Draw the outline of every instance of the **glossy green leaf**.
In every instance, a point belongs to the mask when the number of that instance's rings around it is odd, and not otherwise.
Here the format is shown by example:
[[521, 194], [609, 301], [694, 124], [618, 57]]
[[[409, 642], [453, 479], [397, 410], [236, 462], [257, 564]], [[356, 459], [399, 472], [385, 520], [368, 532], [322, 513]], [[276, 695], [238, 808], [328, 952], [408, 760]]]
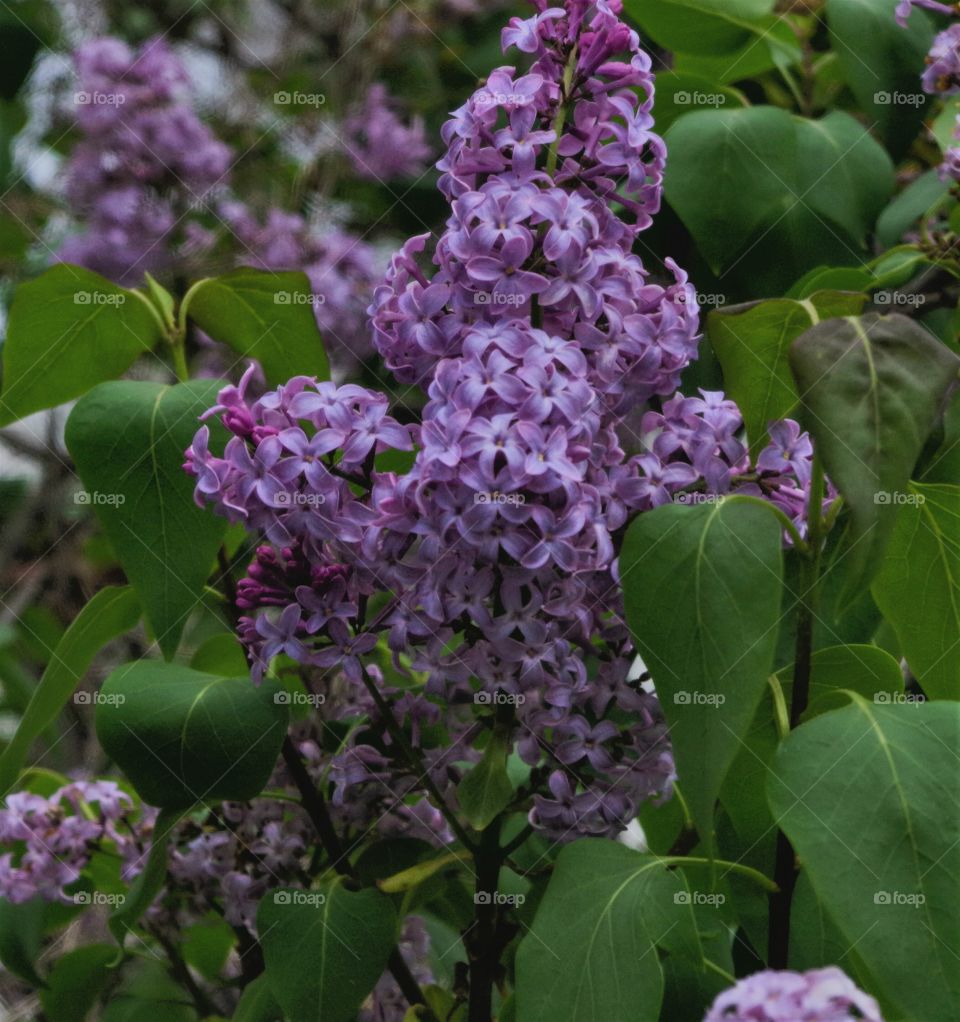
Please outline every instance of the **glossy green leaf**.
[[259, 361], [269, 382], [279, 384], [296, 375], [306, 375], [324, 379], [329, 377], [328, 362], [313, 312], [315, 299], [305, 274], [298, 272], [271, 272], [242, 267], [220, 277], [207, 279], [195, 285], [184, 299], [184, 308], [189, 318], [214, 339], [231, 347], [242, 358], [254, 358]]
[[[793, 664], [777, 673], [776, 680], [783, 697], [783, 708], [777, 711], [772, 684], [767, 689], [723, 787], [721, 799], [737, 833], [746, 846], [773, 836], [775, 827], [767, 805], [766, 792], [768, 773], [780, 740], [776, 719], [780, 713], [786, 729], [792, 695]], [[868, 700], [881, 704], [898, 702], [904, 694], [904, 682], [899, 663], [883, 649], [865, 644], [851, 644], [821, 648], [812, 654], [808, 707], [802, 719], [807, 720], [849, 701], [849, 691], [856, 692]]]
[[263, 948], [268, 986], [289, 1022], [350, 1022], [386, 967], [397, 936], [398, 920], [390, 898], [373, 889], [349, 891], [340, 880], [317, 891], [274, 890], [261, 900], [257, 914], [257, 924]]
[[960, 737], [960, 704], [952, 702], [879, 706], [856, 696], [852, 705], [817, 717], [792, 733], [777, 754], [769, 787], [770, 806], [794, 846], [817, 895], [844, 936], [869, 969], [876, 988], [903, 1011], [903, 1017], [931, 1022], [951, 1022], [960, 1016], [960, 917], [956, 895], [956, 878], [960, 871], [960, 783], [957, 778], [956, 751]]
[[694, 111], [718, 107], [735, 108], [747, 106], [746, 98], [740, 91], [727, 85], [720, 85], [709, 79], [694, 74], [678, 72], [674, 70], [663, 70], [657, 74], [654, 115], [659, 132], [664, 132], [677, 118]]
[[886, 618], [893, 626], [910, 667], [926, 693], [935, 698], [960, 699], [960, 486], [911, 484], [906, 502], [897, 509], [894, 528], [881, 566], [873, 585], [874, 598]]
[[895, 4], [887, 0], [827, 0], [825, 10], [831, 43], [845, 78], [857, 101], [858, 108], [896, 156], [903, 155], [920, 131], [925, 111], [930, 100], [921, 87], [918, 77], [934, 35], [931, 19], [923, 12], [916, 9], [912, 14], [908, 30], [903, 30], [894, 17]]
[[121, 376], [138, 356], [154, 347], [163, 338], [159, 318], [142, 296], [120, 287], [88, 270], [58, 263], [35, 280], [19, 285], [12, 305], [3, 352], [3, 389], [0, 395], [0, 426], [38, 410], [53, 407], [81, 395], [98, 383]]
[[146, 802], [166, 808], [185, 808], [197, 803], [227, 800], [244, 801], [259, 794], [274, 768], [287, 727], [288, 715], [286, 704], [277, 697], [281, 689], [269, 680], [256, 687], [246, 678], [230, 678], [198, 672], [185, 667], [146, 660], [120, 666], [104, 683], [96, 714], [97, 733], [105, 753], [114, 759]]
[[727, 771], [754, 716], [773, 664], [779, 626], [782, 585], [781, 527], [771, 511], [757, 500], [734, 497], [710, 504], [666, 505], [639, 516], [628, 531], [619, 562], [627, 619], [638, 650], [653, 677], [668, 724], [681, 785], [703, 840], [711, 841], [714, 804]]
[[135, 593], [127, 587], [105, 587], [96, 593], [74, 620], [52, 652], [49, 661], [12, 738], [0, 757], [0, 793], [5, 795], [14, 785], [33, 742], [45, 728], [57, 718], [97, 653], [110, 640], [134, 627], [140, 616], [140, 607]]
[[924, 445], [944, 405], [949, 388], [957, 378], [960, 360], [922, 327], [905, 317], [869, 314], [861, 318], [838, 319], [822, 323], [803, 334], [792, 346], [790, 360], [801, 397], [803, 417], [812, 434], [828, 475], [848, 503], [851, 513], [850, 548], [846, 555], [848, 582], [842, 597], [845, 602], [878, 568], [897, 513], [897, 503], [907, 492], [910, 476]]
[[58, 958], [48, 977], [46, 989], [41, 992], [41, 1001], [45, 1013], [48, 1018], [57, 1022], [84, 1022], [111, 977], [110, 965], [116, 956], [116, 948], [106, 944], [89, 944], [74, 949]]
[[466, 773], [459, 785], [457, 795], [461, 810], [469, 823], [475, 830], [483, 830], [507, 807], [513, 798], [514, 788], [507, 771], [507, 759], [510, 749], [503, 736], [496, 730], [491, 736], [481, 760]]
[[159, 957], [145, 956], [124, 968], [120, 985], [111, 993], [100, 1022], [198, 1022], [198, 1014], [189, 993], [171, 978], [166, 963]]
[[891, 201], [878, 220], [877, 225], [878, 238], [884, 246], [890, 247], [898, 244], [909, 230], [914, 227], [929, 210], [942, 200], [949, 190], [948, 183], [941, 180], [937, 169], [930, 169], [913, 181]]
[[[226, 528], [225, 520], [193, 503], [194, 480], [182, 470], [183, 456], [198, 428], [198, 416], [215, 402], [219, 381], [208, 380], [169, 386], [147, 382], [121, 381], [101, 384], [79, 401], [71, 413], [66, 428], [66, 442], [87, 491], [87, 497], [136, 592], [163, 653], [169, 660], [175, 652], [187, 618], [199, 601]], [[213, 422], [211, 431], [217, 436], [221, 427]]]
[[665, 178], [665, 195], [697, 242], [700, 251], [716, 275], [749, 283], [751, 293], [780, 294], [806, 271], [825, 262], [842, 264], [865, 250], [866, 237], [895, 186], [892, 161], [864, 127], [845, 112], [835, 111], [816, 121], [798, 117], [773, 106], [757, 106], [739, 110], [700, 111], [678, 119], [665, 134], [671, 156]]
[[823, 291], [803, 300], [776, 299], [715, 310], [708, 318], [709, 338], [723, 370], [725, 390], [741, 409], [751, 449], [755, 456], [766, 443], [768, 424], [791, 415], [799, 401], [788, 357], [790, 344], [802, 333], [822, 320], [860, 314], [866, 301], [863, 294]]
[[0, 963], [11, 973], [36, 988], [43, 987], [43, 982], [37, 971], [37, 963], [40, 956], [47, 905], [42, 899], [36, 897], [26, 902], [14, 903], [0, 898]]
[[774, 0], [627, 0], [626, 10], [657, 43], [667, 49], [701, 55], [727, 54], [763, 35], [777, 23], [773, 14]]
[[247, 985], [234, 1013], [232, 1022], [284, 1022], [281, 1010], [269, 988], [267, 975], [261, 975]]
[[638, 853], [615, 842], [583, 838], [563, 848], [529, 933], [525, 935], [516, 954], [516, 1022], [658, 1022], [663, 991], [663, 975], [657, 948], [702, 965], [702, 955], [689, 893], [681, 872], [668, 870], [659, 858]]

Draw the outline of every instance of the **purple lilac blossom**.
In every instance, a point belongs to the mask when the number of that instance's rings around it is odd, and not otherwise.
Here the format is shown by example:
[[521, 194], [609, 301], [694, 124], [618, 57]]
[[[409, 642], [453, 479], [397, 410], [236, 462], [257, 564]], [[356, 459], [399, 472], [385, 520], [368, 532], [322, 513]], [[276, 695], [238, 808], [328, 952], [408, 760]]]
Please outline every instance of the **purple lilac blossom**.
[[960, 92], [960, 23], [954, 23], [937, 35], [927, 58], [927, 66], [922, 79], [924, 90], [931, 94], [954, 95]]
[[741, 980], [732, 988], [718, 995], [703, 1022], [855, 1022], [883, 1022], [877, 1002], [862, 991], [837, 967], [828, 967], [801, 973], [786, 971], [763, 971]]
[[47, 796], [26, 792], [17, 792], [8, 796], [4, 807], [0, 809], [0, 848], [11, 848], [0, 855], [0, 896], [13, 903], [21, 903], [36, 897], [51, 901], [73, 902], [75, 897], [65, 889], [78, 882], [96, 850], [111, 850], [122, 859], [121, 874], [128, 882], [143, 869], [145, 844], [149, 844], [153, 815], [150, 811], [139, 819], [132, 799], [112, 781], [72, 781]]
[[[420, 709], [441, 715], [464, 748], [485, 727], [482, 707], [510, 705], [518, 754], [548, 781], [530, 805], [530, 821], [558, 839], [620, 833], [647, 799], [670, 795], [674, 767], [658, 697], [630, 677], [636, 656], [624, 621], [616, 560], [617, 537], [635, 515], [669, 501], [745, 492], [764, 496], [801, 522], [810, 474], [810, 442], [793, 423], [773, 424], [769, 449], [751, 466], [738, 407], [719, 393], [676, 394], [682, 372], [698, 354], [697, 296], [682, 270], [667, 258], [662, 276], [653, 276], [631, 249], [658, 209], [666, 148], [652, 129], [653, 77], [636, 33], [620, 21], [618, 0], [569, 0], [506, 27], [503, 44], [533, 58], [531, 68], [499, 67], [445, 125], [440, 185], [452, 212], [426, 269], [427, 235], [412, 238], [397, 253], [371, 307], [377, 348], [400, 383], [421, 386], [427, 398], [418, 426], [403, 426], [388, 417], [386, 399], [367, 390], [297, 379], [252, 402], [241, 387], [227, 387], [214, 411], [233, 434], [222, 457], [210, 451], [205, 427], [186, 455], [199, 501], [257, 532], [292, 565], [286, 583], [272, 583], [260, 609], [245, 615], [242, 633], [257, 681], [278, 651], [361, 682], [366, 650], [385, 643], [397, 672], [423, 683]], [[403, 475], [376, 471], [376, 451], [418, 448], [412, 469]], [[391, 597], [374, 621], [361, 620], [353, 611], [381, 592]], [[474, 708], [475, 730], [463, 731], [463, 708]], [[305, 567], [334, 572], [304, 583]], [[372, 749], [369, 770], [390, 769]], [[621, 433], [641, 451], [627, 454]], [[640, 417], [642, 436], [625, 426]]]
[[913, 9], [918, 8], [930, 11], [937, 14], [956, 15], [960, 9], [960, 5], [940, 2], [936, 0], [899, 0], [896, 10], [896, 17], [901, 27], [907, 27], [908, 21]]
[[200, 237], [196, 227], [190, 230], [184, 217], [226, 180], [232, 152], [199, 121], [187, 100], [188, 82], [183, 66], [162, 40], [152, 38], [135, 51], [116, 38], [100, 38], [81, 45], [75, 56], [79, 88], [74, 98], [77, 122], [84, 135], [72, 151], [67, 170], [66, 194], [75, 216], [85, 224], [84, 231], [65, 240], [57, 259], [85, 266], [121, 283], [139, 283], [145, 271], [157, 273], [169, 267], [180, 246], [195, 247]]
[[369, 89], [362, 102], [347, 115], [342, 126], [342, 145], [358, 177], [385, 183], [395, 179], [417, 176], [424, 173], [432, 152], [427, 142], [423, 118], [414, 115], [407, 123], [403, 118], [401, 103], [389, 94], [384, 84], [375, 83]]
[[[926, 59], [927, 67], [922, 77], [923, 88], [928, 94], [948, 97], [960, 94], [960, 22], [955, 22], [937, 35]], [[947, 147], [938, 173], [942, 180], [960, 182], [960, 115], [956, 120], [953, 138], [957, 144]], [[960, 15], [960, 4], [944, 4], [928, 0], [902, 0], [897, 9], [897, 18], [902, 27], [906, 27], [909, 16], [914, 6], [955, 17]]]

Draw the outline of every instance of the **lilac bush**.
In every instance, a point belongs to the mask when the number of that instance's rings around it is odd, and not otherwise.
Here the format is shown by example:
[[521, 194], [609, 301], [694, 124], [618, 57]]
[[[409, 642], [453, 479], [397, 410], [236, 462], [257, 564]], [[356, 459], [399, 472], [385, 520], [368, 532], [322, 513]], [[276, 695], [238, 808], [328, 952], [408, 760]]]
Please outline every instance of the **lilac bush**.
[[[923, 110], [903, 90], [905, 65], [932, 44], [922, 87], [948, 105], [960, 90], [952, 3], [781, 5], [755, 14], [650, 0], [534, 0], [526, 18], [459, 1], [282, 11], [241, 32], [236, 10], [136, 23], [139, 49], [107, 36], [79, 48], [78, 139], [67, 162], [67, 196], [86, 232], [69, 239], [59, 264], [17, 290], [3, 348], [2, 423], [75, 401], [32, 504], [1, 515], [19, 564], [0, 566], [45, 613], [25, 613], [19, 591], [0, 601], [0, 703], [14, 720], [0, 754], [0, 995], [45, 1022], [175, 1016], [183, 1022], [513, 1022], [949, 1022], [960, 1014], [956, 912], [957, 560], [957, 217], [951, 149], [938, 182]], [[216, 114], [232, 150], [202, 121], [166, 37], [226, 76], [237, 105]], [[82, 573], [22, 537], [70, 487], [57, 548], [83, 551]], [[31, 451], [29, 421], [0, 443]], [[336, 153], [308, 144], [319, 129], [340, 137]], [[86, 602], [65, 631], [59, 620], [81, 595]], [[69, 699], [88, 671], [98, 683]]]

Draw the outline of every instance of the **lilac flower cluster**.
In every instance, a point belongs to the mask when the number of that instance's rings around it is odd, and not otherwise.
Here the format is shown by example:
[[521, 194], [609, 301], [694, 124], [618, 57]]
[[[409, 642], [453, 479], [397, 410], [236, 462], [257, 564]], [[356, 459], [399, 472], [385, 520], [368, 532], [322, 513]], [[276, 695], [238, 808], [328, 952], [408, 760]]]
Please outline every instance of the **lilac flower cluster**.
[[734, 987], [718, 995], [703, 1022], [854, 1022], [883, 1022], [877, 1002], [862, 991], [837, 967], [829, 967], [801, 973], [785, 971], [763, 971], [740, 980]]
[[75, 781], [61, 787], [48, 796], [23, 791], [10, 794], [0, 812], [0, 845], [11, 848], [0, 856], [0, 897], [16, 904], [38, 897], [48, 900], [74, 901], [65, 889], [77, 882], [95, 851], [110, 851], [121, 858], [121, 876], [129, 882], [142, 868], [144, 861], [144, 842], [149, 843], [152, 818], [150, 813], [139, 819], [131, 798], [112, 781]]
[[422, 117], [415, 116], [406, 121], [402, 117], [401, 103], [390, 95], [383, 84], [375, 83], [369, 89], [363, 100], [348, 115], [342, 124], [343, 147], [358, 177], [368, 180], [383, 182], [420, 175], [424, 172], [431, 155]]
[[[170, 884], [151, 909], [152, 922], [174, 933], [213, 910], [222, 913], [229, 924], [255, 938], [257, 902], [279, 887], [310, 891], [317, 873], [314, 827], [297, 801], [298, 792], [284, 764], [280, 763], [271, 778], [267, 788], [290, 797], [274, 798], [265, 795], [249, 803], [223, 803], [202, 819], [189, 818], [174, 831], [169, 860]], [[328, 805], [333, 825], [346, 841], [356, 841], [374, 831], [381, 837], [419, 838], [440, 847], [452, 839], [439, 813], [415, 790], [416, 777], [398, 778], [388, 759], [352, 732], [335, 753], [324, 752], [318, 740], [320, 729], [301, 723], [294, 728], [294, 744], [312, 781], [319, 786], [332, 779], [334, 795]], [[365, 714], [374, 730], [377, 726], [376, 708], [352, 685], [329, 691], [318, 708], [326, 729], [333, 721], [346, 721]], [[384, 972], [359, 1015], [366, 1022], [402, 1022], [408, 1005], [390, 972]], [[413, 975], [422, 985], [434, 982], [427, 965], [429, 938], [420, 917], [406, 916], [398, 946]], [[247, 586], [248, 601], [253, 591]]]
[[939, 14], [951, 16], [960, 13], [960, 6], [956, 3], [945, 3], [938, 0], [898, 0], [896, 11], [896, 17], [901, 27], [906, 27], [911, 13], [914, 8], [924, 9]]
[[[927, 67], [922, 77], [923, 88], [928, 94], [946, 97], [960, 94], [960, 22], [955, 22], [937, 35], [927, 57]], [[897, 19], [904, 28], [914, 6], [955, 17], [960, 16], [960, 4], [947, 4], [929, 0], [902, 0], [897, 9]], [[957, 116], [953, 137], [957, 144], [949, 147], [944, 154], [944, 160], [939, 169], [940, 177], [945, 181], [960, 182], [960, 116]]]
[[[529, 73], [499, 67], [445, 126], [440, 186], [453, 211], [434, 252], [432, 276], [419, 265], [427, 237], [412, 238], [395, 257], [371, 308], [377, 347], [397, 379], [427, 391], [419, 427], [401, 426], [388, 416], [385, 400], [370, 392], [297, 379], [252, 403], [241, 388], [226, 388], [216, 409], [233, 435], [221, 459], [209, 450], [209, 434], [202, 429], [188, 454], [187, 468], [197, 476], [197, 499], [262, 533], [275, 549], [258, 555], [241, 632], [258, 679], [278, 653], [364, 681], [364, 659], [384, 636], [396, 670], [424, 683], [418, 713], [445, 713], [444, 722], [467, 747], [475, 730], [462, 730], [463, 709], [473, 707], [481, 731], [490, 710], [513, 731], [517, 752], [531, 768], [530, 820], [558, 838], [619, 833], [647, 798], [669, 794], [674, 768], [657, 697], [630, 675], [635, 655], [622, 615], [615, 556], [619, 535], [633, 516], [686, 493], [753, 492], [774, 499], [792, 518], [800, 518], [810, 477], [810, 442], [793, 423], [774, 424], [771, 445], [752, 467], [742, 441], [740, 412], [720, 394], [675, 395], [682, 371], [697, 354], [697, 298], [681, 269], [667, 260], [668, 281], [656, 283], [631, 248], [659, 205], [665, 146], [652, 131], [652, 74], [636, 34], [619, 20], [617, 0], [569, 0], [505, 28], [504, 43], [534, 57]], [[418, 447], [412, 469], [402, 476], [377, 471], [377, 450], [412, 448]], [[652, 401], [663, 406], [643, 417], [638, 454], [627, 456], [618, 433]], [[364, 618], [366, 603], [378, 592], [390, 598], [373, 621]]]
[[161, 39], [148, 40], [135, 52], [117, 38], [100, 38], [82, 45], [75, 55], [80, 90], [75, 95], [76, 119], [84, 135], [72, 152], [67, 171], [66, 195], [77, 217], [86, 223], [86, 231], [66, 240], [57, 258], [84, 266], [122, 283], [139, 283], [145, 271], [156, 272], [165, 268], [174, 257], [177, 239], [186, 240], [190, 232], [178, 230], [189, 210], [203, 201], [226, 179], [231, 153], [196, 116], [186, 98], [188, 83], [184, 68]]
[[322, 228], [298, 214], [272, 208], [261, 224], [245, 204], [237, 202], [221, 204], [220, 213], [239, 241], [242, 263], [268, 270], [302, 270], [308, 277], [313, 293], [313, 310], [336, 374], [341, 377], [373, 354], [372, 341], [364, 313], [374, 286], [381, 279], [385, 262], [375, 247], [345, 230], [333, 227]]
[[[700, 398], [687, 398], [679, 393], [663, 404], [662, 412], [647, 412], [641, 421], [647, 453], [637, 458], [645, 477], [641, 483], [651, 507], [675, 500], [692, 504], [730, 493], [764, 498], [782, 511], [803, 538], [807, 528], [806, 518], [812, 469], [813, 449], [810, 437], [791, 419], [769, 424], [770, 443], [760, 452], [753, 466], [742, 438], [743, 420], [737, 405], [719, 392], [701, 391]], [[827, 512], [837, 493], [828, 479], [823, 511]], [[677, 486], [690, 486], [694, 487], [675, 496]]]

